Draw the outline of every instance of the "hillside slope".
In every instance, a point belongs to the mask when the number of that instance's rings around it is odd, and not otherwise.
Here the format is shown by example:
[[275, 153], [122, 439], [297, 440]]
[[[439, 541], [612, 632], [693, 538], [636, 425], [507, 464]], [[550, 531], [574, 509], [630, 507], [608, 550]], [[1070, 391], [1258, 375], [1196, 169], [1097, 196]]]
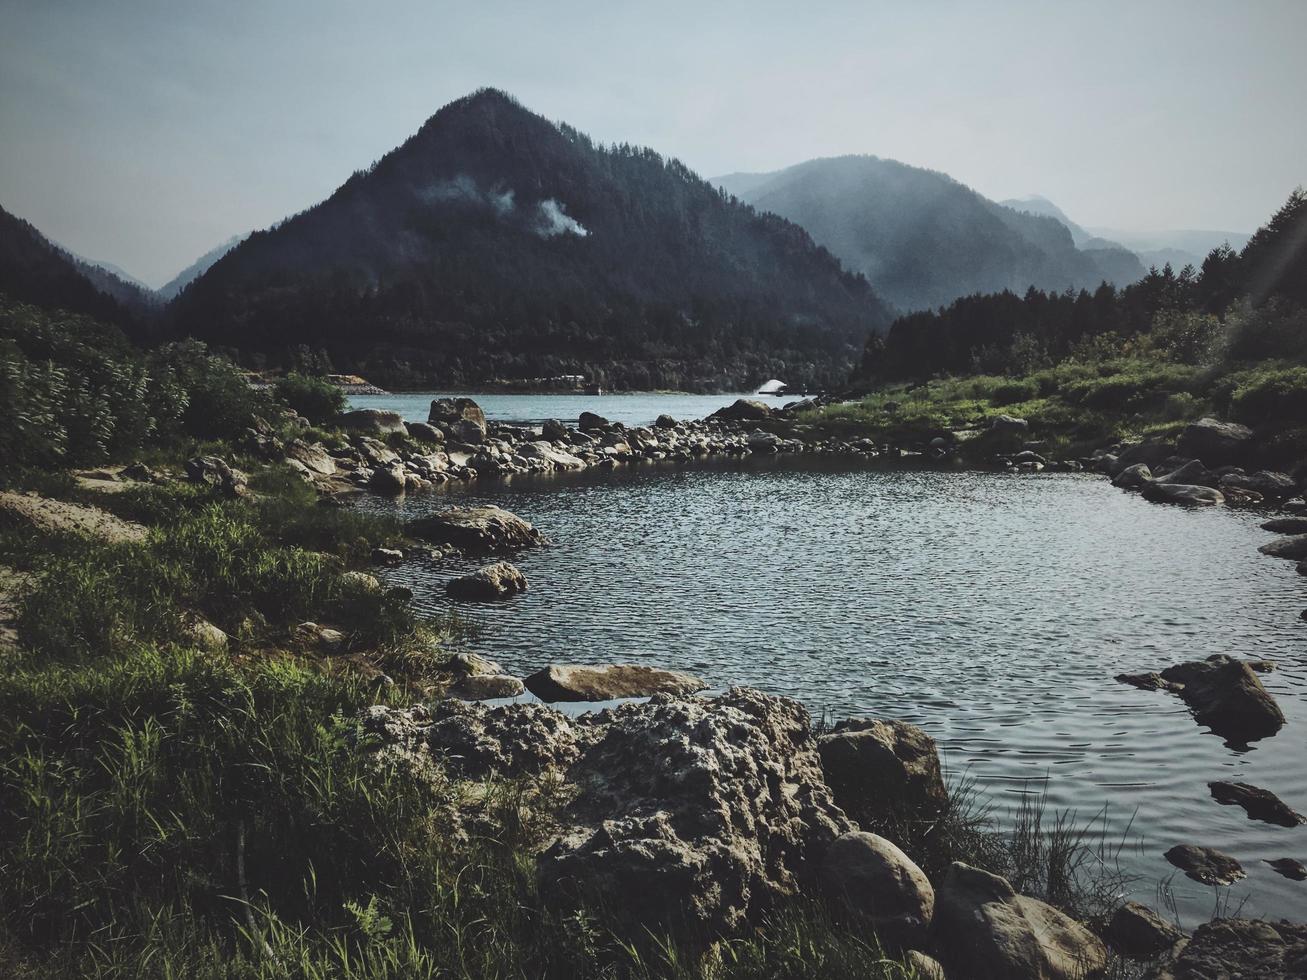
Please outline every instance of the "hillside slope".
[[863, 279], [849, 273], [798, 226], [731, 201], [680, 163], [639, 147], [599, 145], [570, 127], [549, 122], [497, 90], [483, 90], [442, 108], [408, 141], [309, 210], [244, 240], [182, 292], [174, 306], [177, 329], [216, 343], [275, 355], [299, 344], [325, 349], [335, 363], [393, 380], [450, 384], [570, 374], [621, 387], [733, 387], [779, 376], [799, 385], [833, 380], [856, 359], [868, 332], [886, 325], [890, 313]]

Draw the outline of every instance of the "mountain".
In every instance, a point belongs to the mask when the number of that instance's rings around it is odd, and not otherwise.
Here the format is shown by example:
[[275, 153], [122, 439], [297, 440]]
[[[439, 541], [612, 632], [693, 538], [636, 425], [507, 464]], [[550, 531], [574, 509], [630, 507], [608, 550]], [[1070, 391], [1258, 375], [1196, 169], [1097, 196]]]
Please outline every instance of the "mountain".
[[71, 261], [75, 268], [101, 292], [107, 294], [128, 310], [140, 317], [151, 317], [163, 307], [163, 298], [144, 283], [134, 278], [116, 266], [84, 258], [60, 246], [55, 246]]
[[732, 201], [680, 163], [645, 148], [599, 145], [568, 125], [551, 123], [498, 90], [486, 89], [441, 108], [414, 136], [365, 171], [357, 172], [324, 202], [242, 241], [182, 292], [173, 305], [176, 329], [215, 343], [280, 357], [299, 344], [324, 349], [334, 364], [398, 382], [455, 384], [575, 374], [615, 387], [733, 387], [780, 376], [796, 386], [836, 381], [858, 355], [869, 331], [885, 327], [891, 313], [867, 284], [791, 222]]
[[92, 266], [51, 242], [29, 223], [0, 208], [0, 294], [38, 306], [84, 314], [131, 328], [140, 327], [140, 313], [149, 306], [142, 291], [108, 272]]
[[186, 286], [203, 274], [247, 236], [238, 234], [205, 253], [184, 269], [156, 292], [165, 300], [170, 301], [176, 298]]
[[881, 296], [905, 310], [935, 308], [963, 295], [1007, 289], [1023, 291], [1031, 285], [1058, 290], [1073, 287], [1095, 288], [1104, 278], [1121, 284], [1142, 276], [1144, 270], [1128, 252], [1110, 247], [1079, 251], [1067, 229], [1058, 220], [997, 205], [947, 175], [872, 156], [846, 156], [813, 160], [770, 174], [733, 174], [715, 181], [728, 193], [761, 210], [771, 211], [800, 225], [853, 270], [862, 273]]
[[1136, 253], [1145, 266], [1162, 268], [1169, 263], [1177, 272], [1189, 263], [1198, 268], [1213, 249], [1227, 243], [1236, 251], [1241, 251], [1250, 239], [1249, 233], [1210, 230], [1130, 231], [1102, 227], [1086, 228], [1075, 223], [1053, 202], [1038, 194], [1027, 197], [1002, 201], [1002, 205], [1034, 214], [1056, 218], [1068, 228], [1077, 246], [1082, 249], [1107, 247], [1126, 248]]

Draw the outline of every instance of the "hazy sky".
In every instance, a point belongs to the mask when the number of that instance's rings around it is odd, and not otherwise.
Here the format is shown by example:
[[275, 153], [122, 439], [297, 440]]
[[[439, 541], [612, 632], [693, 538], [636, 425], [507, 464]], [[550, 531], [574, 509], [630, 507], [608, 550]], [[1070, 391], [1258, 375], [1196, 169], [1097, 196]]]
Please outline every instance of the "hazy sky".
[[0, 0], [0, 204], [82, 255], [114, 263], [157, 286], [214, 244], [310, 205], [408, 136], [441, 105], [485, 84], [507, 89], [536, 112], [570, 122], [600, 140], [639, 143], [680, 158], [707, 177], [734, 170], [770, 170], [823, 154], [870, 153], [942, 170], [994, 198], [1044, 193], [1083, 225], [1252, 230], [1306, 178], [1307, 0], [1067, 2], [675, 2], [335, 2], [331, 0]]

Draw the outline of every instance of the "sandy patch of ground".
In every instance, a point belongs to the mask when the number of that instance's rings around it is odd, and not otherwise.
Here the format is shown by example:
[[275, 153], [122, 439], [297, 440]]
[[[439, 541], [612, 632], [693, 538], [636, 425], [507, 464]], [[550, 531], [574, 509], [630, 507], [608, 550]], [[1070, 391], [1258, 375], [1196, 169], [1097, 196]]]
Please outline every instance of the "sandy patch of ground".
[[46, 532], [74, 532], [113, 542], [144, 540], [147, 532], [145, 526], [124, 520], [96, 507], [64, 501], [54, 500], [30, 493], [0, 492], [0, 521], [25, 524]]

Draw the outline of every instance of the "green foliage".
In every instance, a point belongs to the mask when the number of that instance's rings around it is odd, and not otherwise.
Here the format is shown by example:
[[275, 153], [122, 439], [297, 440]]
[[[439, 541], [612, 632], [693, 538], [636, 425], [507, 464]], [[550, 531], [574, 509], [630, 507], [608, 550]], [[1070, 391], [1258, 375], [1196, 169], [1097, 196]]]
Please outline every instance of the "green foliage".
[[323, 379], [293, 372], [275, 382], [273, 389], [274, 397], [309, 420], [313, 425], [330, 421], [344, 410], [346, 399], [340, 388]]
[[990, 396], [992, 403], [997, 406], [1006, 406], [1031, 400], [1039, 396], [1041, 392], [1039, 384], [1033, 380], [1005, 382], [995, 387]]
[[1251, 369], [1234, 373], [1221, 385], [1221, 389], [1229, 392], [1229, 412], [1235, 420], [1254, 426], [1269, 424], [1276, 427], [1307, 424], [1307, 367], [1283, 367], [1268, 365], [1257, 369]]

